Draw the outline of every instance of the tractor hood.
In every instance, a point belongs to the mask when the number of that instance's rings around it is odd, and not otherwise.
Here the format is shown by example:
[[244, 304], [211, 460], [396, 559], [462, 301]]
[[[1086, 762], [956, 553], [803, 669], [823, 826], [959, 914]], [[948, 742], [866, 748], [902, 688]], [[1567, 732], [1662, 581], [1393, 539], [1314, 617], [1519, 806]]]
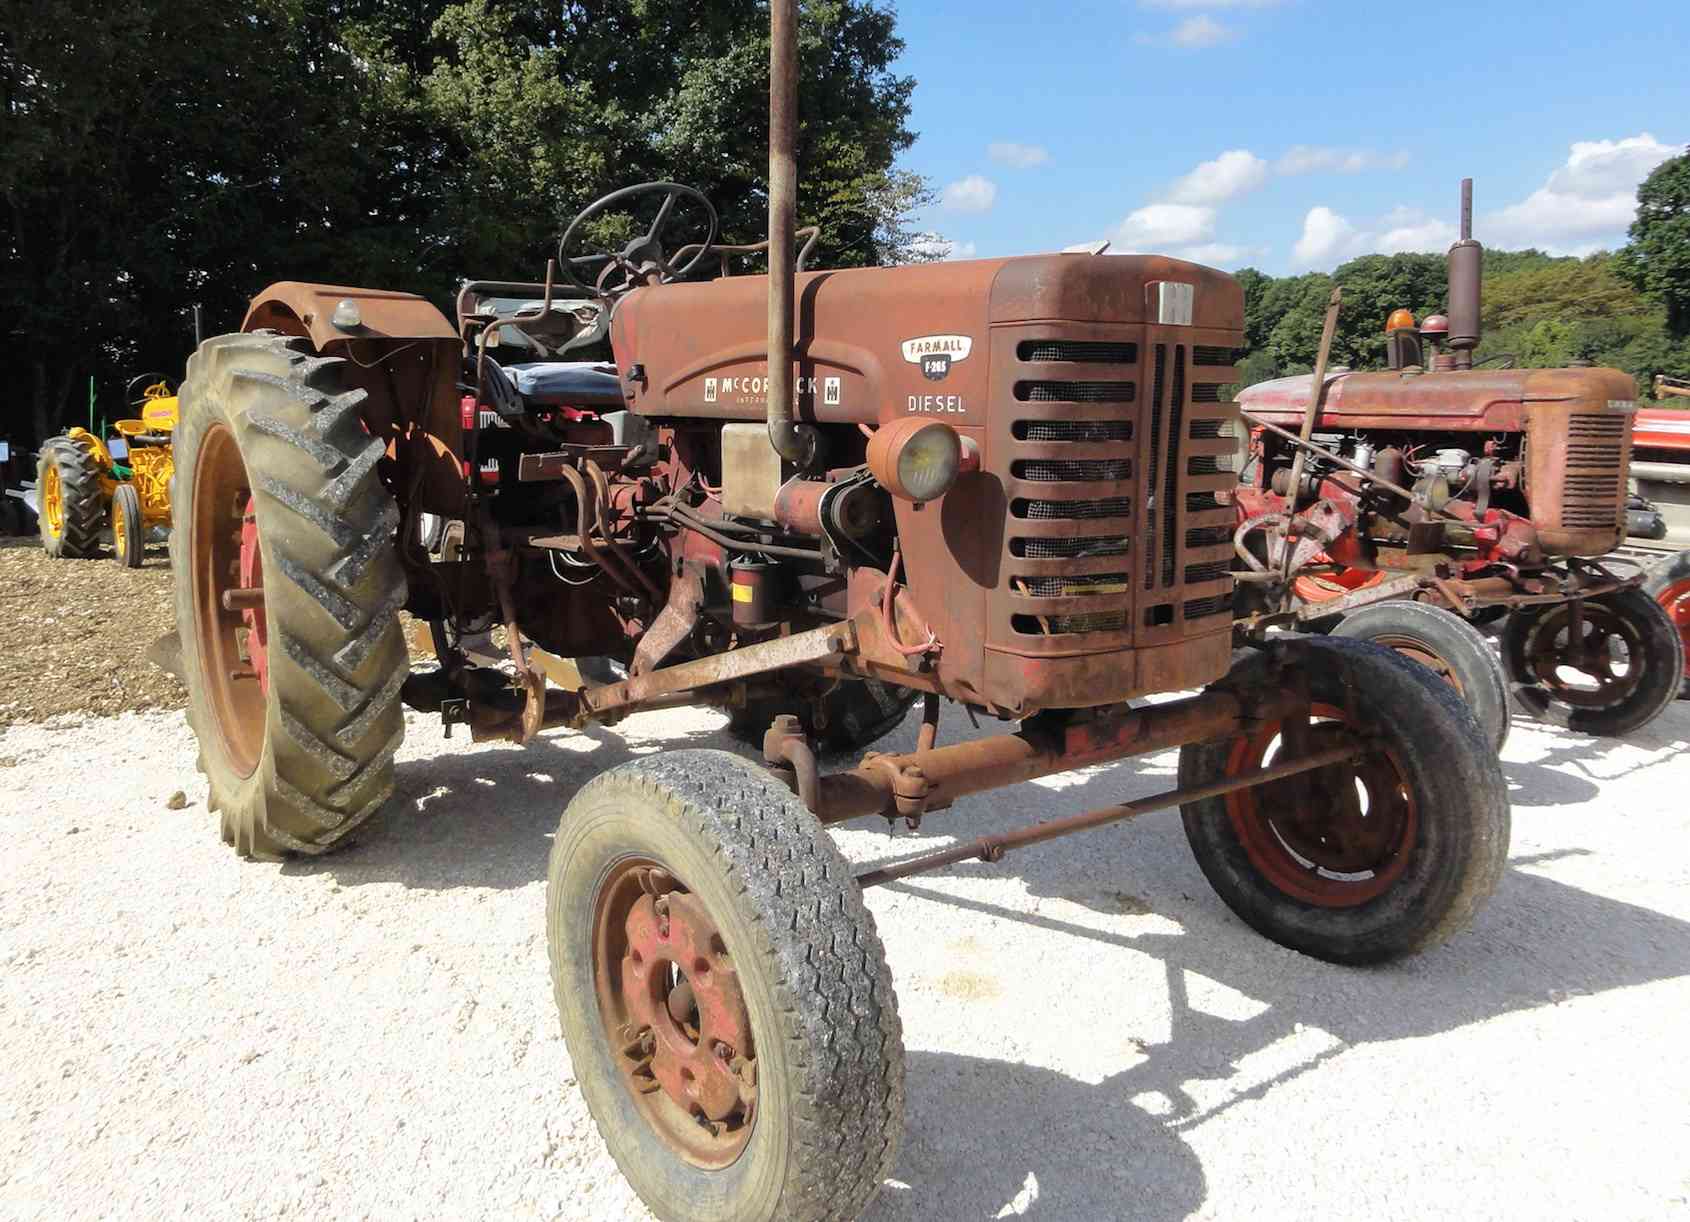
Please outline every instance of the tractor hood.
[[[1535, 403], [1594, 403], [1600, 408], [1631, 404], [1636, 392], [1632, 379], [1621, 371], [1603, 368], [1565, 368], [1561, 369], [1454, 371], [1416, 374], [1336, 371], [1327, 376], [1325, 397], [1317, 427], [1336, 429], [1366, 428], [1518, 431], [1524, 427], [1526, 406]], [[1236, 396], [1243, 411], [1284, 427], [1300, 425], [1311, 398], [1312, 374], [1277, 379], [1251, 386]]]

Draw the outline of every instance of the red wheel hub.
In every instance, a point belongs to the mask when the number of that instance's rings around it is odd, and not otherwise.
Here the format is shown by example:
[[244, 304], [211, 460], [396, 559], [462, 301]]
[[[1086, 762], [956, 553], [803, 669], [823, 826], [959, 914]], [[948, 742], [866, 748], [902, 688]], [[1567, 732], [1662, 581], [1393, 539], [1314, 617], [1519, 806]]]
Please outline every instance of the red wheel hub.
[[[262, 562], [255, 512], [255, 499], [249, 495], [243, 508], [240, 533], [239, 576], [241, 589], [262, 590], [263, 582]], [[261, 691], [268, 692], [267, 626], [265, 611], [261, 601], [255, 601], [253, 605], [242, 606], [241, 614], [246, 630], [245, 646], [248, 659], [256, 675]]]
[[[1361, 905], [1385, 893], [1406, 869], [1417, 831], [1418, 813], [1399, 766], [1387, 751], [1375, 751], [1352, 763], [1336, 764], [1229, 794], [1225, 799], [1229, 818], [1251, 864], [1277, 889], [1302, 902], [1321, 907], [1340, 908]], [[1286, 756], [1281, 725], [1275, 722], [1235, 741], [1226, 769], [1231, 776], [1272, 765]], [[1335, 744], [1346, 730], [1342, 709], [1316, 704], [1311, 709], [1305, 751], [1313, 752]]]
[[1690, 681], [1690, 578], [1669, 584], [1657, 596], [1657, 600], [1666, 611], [1684, 641], [1686, 650], [1685, 677]]
[[753, 1127], [757, 1094], [755, 1050], [748, 1007], [727, 945], [703, 903], [654, 862], [633, 861], [620, 864], [601, 886], [595, 905], [595, 983], [601, 1015], [626, 1084], [653, 1131], [686, 1161], [711, 1170], [730, 1165], [743, 1150]]

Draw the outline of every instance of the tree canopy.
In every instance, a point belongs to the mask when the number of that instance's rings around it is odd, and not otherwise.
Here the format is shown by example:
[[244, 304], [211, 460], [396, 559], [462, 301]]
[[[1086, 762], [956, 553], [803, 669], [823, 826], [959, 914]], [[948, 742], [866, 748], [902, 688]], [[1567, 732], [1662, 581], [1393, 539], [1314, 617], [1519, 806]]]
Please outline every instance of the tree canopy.
[[1658, 302], [1665, 309], [1667, 325], [1675, 339], [1690, 337], [1690, 151], [1657, 166], [1638, 190], [1638, 213], [1628, 232], [1632, 242], [1620, 253], [1616, 269], [1636, 289]]
[[[7, 220], [0, 293], [31, 411], [5, 428], [38, 439], [80, 413], [89, 376], [108, 389], [100, 411], [116, 416], [115, 388], [145, 368], [178, 374], [192, 344], [191, 305], [202, 302], [210, 332], [237, 328], [249, 297], [277, 278], [356, 283], [422, 292], [444, 305], [460, 277], [538, 279], [569, 217], [599, 195], [632, 182], [658, 178], [697, 185], [720, 210], [726, 241], [759, 241], [766, 227], [767, 15], [759, 0], [286, 0], [0, 0], [0, 202]], [[806, 0], [801, 9], [800, 219], [821, 226], [820, 259], [847, 266], [922, 257], [908, 218], [928, 199], [925, 183], [895, 165], [914, 138], [907, 125], [912, 81], [892, 71], [901, 47], [892, 13], [877, 0]], [[608, 222], [591, 236], [615, 238]]]
[[[1690, 377], [1690, 342], [1672, 335], [1665, 308], [1631, 286], [1621, 256], [1599, 253], [1585, 258], [1553, 257], [1538, 251], [1486, 251], [1483, 278], [1483, 335], [1477, 358], [1511, 356], [1524, 367], [1557, 367], [1581, 359], [1622, 369], [1634, 375], [1643, 391], [1657, 373]], [[1394, 308], [1408, 308], [1418, 319], [1446, 309], [1447, 273], [1444, 257], [1430, 254], [1366, 255], [1325, 273], [1275, 278], [1249, 268], [1236, 275], [1245, 290], [1245, 354], [1239, 372], [1244, 386], [1284, 374], [1307, 373], [1315, 361], [1326, 303], [1334, 283], [1344, 286], [1344, 295], [1332, 360], [1354, 368], [1379, 368], [1384, 362], [1384, 323]]]

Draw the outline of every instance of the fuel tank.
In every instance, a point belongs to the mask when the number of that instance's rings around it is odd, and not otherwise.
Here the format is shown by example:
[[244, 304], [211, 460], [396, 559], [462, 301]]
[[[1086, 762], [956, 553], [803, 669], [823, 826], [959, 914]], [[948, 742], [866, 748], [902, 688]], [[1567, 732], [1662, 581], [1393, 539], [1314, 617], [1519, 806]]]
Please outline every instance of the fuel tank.
[[[1329, 375], [1317, 430], [1333, 432], [1474, 432], [1489, 436], [1524, 433], [1525, 492], [1542, 548], [1553, 555], [1599, 556], [1613, 549], [1623, 536], [1636, 390], [1635, 381], [1622, 371], [1594, 366], [1552, 369], [1448, 371], [1421, 374], [1340, 372]], [[1239, 406], [1246, 412], [1284, 428], [1298, 429], [1310, 401], [1312, 378], [1306, 375], [1260, 383], [1239, 393]]]
[[[980, 447], [982, 465], [930, 505], [895, 505], [910, 594], [942, 644], [937, 676], [950, 694], [1015, 716], [1047, 708], [1093, 707], [1150, 692], [1198, 686], [1225, 674], [1230, 659], [1232, 579], [1229, 574], [1234, 407], [1222, 393], [1236, 378], [1232, 354], [1242, 341], [1242, 292], [1221, 272], [1173, 259], [1143, 256], [1052, 255], [891, 268], [807, 273], [797, 278], [795, 384], [799, 417], [823, 425], [879, 425], [912, 413], [945, 420]], [[766, 278], [748, 277], [637, 290], [619, 304], [611, 333], [631, 409], [653, 417], [762, 420], [766, 411]]]

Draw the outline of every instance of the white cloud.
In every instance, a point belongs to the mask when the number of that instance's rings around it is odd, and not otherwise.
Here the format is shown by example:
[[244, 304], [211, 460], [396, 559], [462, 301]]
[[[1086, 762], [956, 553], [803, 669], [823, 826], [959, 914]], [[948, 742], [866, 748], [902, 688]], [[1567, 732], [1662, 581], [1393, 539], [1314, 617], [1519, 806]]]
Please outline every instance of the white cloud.
[[1330, 172], [1351, 174], [1376, 169], [1401, 170], [1410, 162], [1410, 155], [1405, 149], [1390, 153], [1369, 149], [1348, 149], [1319, 146], [1295, 145], [1279, 158], [1273, 167], [1276, 173], [1287, 176], [1321, 172]]
[[1162, 253], [1208, 266], [1229, 270], [1264, 256], [1269, 250], [1265, 247], [1253, 247], [1217, 242], [1210, 242], [1177, 247]]
[[1266, 181], [1268, 174], [1268, 163], [1245, 149], [1225, 151], [1214, 159], [1202, 163], [1174, 183], [1167, 193], [1167, 200], [1175, 203], [1201, 205], [1219, 204], [1256, 189]]
[[976, 243], [971, 241], [959, 241], [947, 238], [937, 233], [926, 233], [911, 242], [910, 246], [912, 253], [920, 256], [943, 260], [971, 259], [976, 257], [977, 251]]
[[1658, 165], [1683, 151], [1680, 147], [1659, 142], [1649, 132], [1621, 139], [1574, 142], [1565, 162], [1550, 174], [1544, 185], [1524, 199], [1485, 217], [1479, 236], [1490, 244], [1502, 246], [1538, 245], [1554, 253], [1570, 253], [1600, 244], [1591, 241], [1604, 236], [1617, 240], [1634, 218], [1636, 186]]
[[1354, 226], [1345, 218], [1328, 207], [1316, 206], [1306, 214], [1301, 235], [1293, 247], [1293, 254], [1300, 263], [1310, 265], [1333, 261], [1353, 243], [1356, 235]]
[[988, 155], [992, 161], [1017, 169], [1027, 169], [1047, 163], [1050, 159], [1048, 150], [1043, 146], [1026, 144], [1010, 141], [992, 142], [988, 147]]
[[1238, 31], [1204, 14], [1200, 14], [1183, 20], [1166, 33], [1158, 35], [1138, 34], [1135, 39], [1139, 44], [1149, 46], [1170, 46], [1191, 50], [1208, 48], [1233, 40], [1238, 36]]
[[1442, 252], [1455, 242], [1459, 235], [1457, 227], [1449, 221], [1429, 216], [1418, 209], [1399, 206], [1386, 215], [1381, 222], [1381, 232], [1362, 236], [1359, 243], [1365, 251], [1388, 254], [1404, 252]]
[[971, 175], [945, 186], [941, 196], [943, 206], [951, 210], [968, 213], [983, 213], [989, 211], [995, 203], [997, 188], [994, 183], [980, 175]]
[[1169, 247], [1205, 242], [1212, 238], [1215, 215], [1213, 207], [1173, 203], [1154, 203], [1141, 208], [1128, 215], [1109, 237], [1123, 253], [1164, 253]]

